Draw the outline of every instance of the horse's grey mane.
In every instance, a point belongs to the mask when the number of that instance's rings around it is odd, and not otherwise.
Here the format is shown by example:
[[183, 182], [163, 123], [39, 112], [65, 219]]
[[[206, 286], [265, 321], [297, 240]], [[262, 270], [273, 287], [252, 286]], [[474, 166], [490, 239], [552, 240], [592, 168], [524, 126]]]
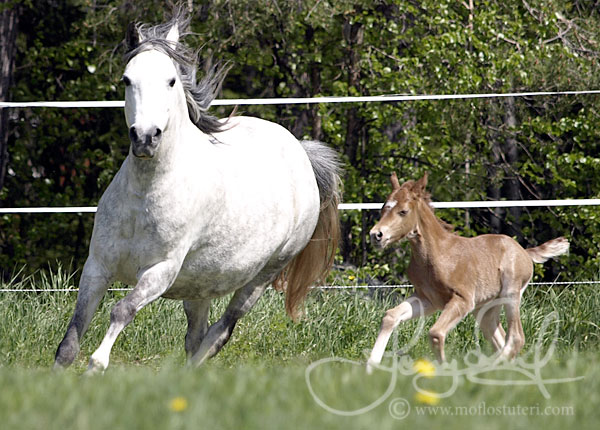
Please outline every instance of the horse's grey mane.
[[227, 65], [222, 66], [218, 64], [207, 71], [206, 76], [197, 82], [196, 75], [198, 65], [197, 54], [181, 43], [175, 44], [166, 40], [169, 30], [175, 25], [179, 27], [180, 38], [186, 35], [186, 30], [190, 22], [190, 18], [183, 10], [183, 8], [175, 11], [171, 20], [165, 23], [154, 26], [148, 26], [144, 24], [130, 24], [126, 40], [127, 50], [124, 61], [128, 62], [138, 54], [146, 50], [155, 49], [169, 56], [176, 64], [185, 93], [187, 102], [190, 119], [202, 132], [210, 134], [226, 130], [227, 122], [222, 122], [207, 112], [210, 105], [215, 98], [229, 69]]

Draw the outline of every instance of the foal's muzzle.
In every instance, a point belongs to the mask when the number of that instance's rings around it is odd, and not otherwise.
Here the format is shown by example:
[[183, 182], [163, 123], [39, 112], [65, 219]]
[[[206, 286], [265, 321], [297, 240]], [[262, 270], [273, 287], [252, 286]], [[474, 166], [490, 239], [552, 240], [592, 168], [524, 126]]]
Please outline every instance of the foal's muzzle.
[[371, 229], [370, 234], [371, 244], [375, 247], [381, 249], [385, 248], [385, 247], [388, 243], [388, 239], [382, 230], [376, 227], [375, 227]]
[[160, 143], [162, 138], [162, 130], [157, 127], [152, 127], [148, 132], [141, 132], [135, 125], [129, 128], [129, 137], [131, 142], [132, 152], [134, 156], [144, 159], [153, 158]]

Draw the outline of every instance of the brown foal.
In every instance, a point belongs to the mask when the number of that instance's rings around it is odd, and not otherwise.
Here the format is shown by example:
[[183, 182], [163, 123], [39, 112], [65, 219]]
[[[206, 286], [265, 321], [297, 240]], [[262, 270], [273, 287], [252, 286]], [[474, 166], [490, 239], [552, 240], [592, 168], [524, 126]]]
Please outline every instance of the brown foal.
[[[563, 237], [556, 238], [534, 248], [524, 249], [513, 239], [505, 235], [488, 234], [470, 238], [461, 237], [451, 232], [451, 226], [436, 217], [430, 205], [430, 195], [426, 192], [427, 174], [417, 181], [408, 181], [401, 186], [395, 173], [391, 177], [393, 190], [382, 209], [380, 221], [372, 228], [370, 234], [373, 245], [382, 249], [392, 243], [408, 238], [411, 248], [411, 258], [407, 273], [409, 279], [414, 286], [414, 294], [398, 306], [387, 311], [383, 319], [381, 328], [368, 362], [368, 369], [381, 362], [386, 346], [393, 331], [401, 322], [431, 314], [437, 310], [443, 311], [429, 332], [432, 348], [439, 362], [445, 361], [444, 342], [447, 335], [468, 313], [475, 311], [476, 318], [485, 337], [499, 354], [499, 359], [512, 359], [518, 354], [525, 342], [519, 311], [521, 297], [533, 274], [533, 263], [543, 263], [549, 258], [566, 253], [570, 243]], [[508, 335], [504, 330], [500, 322], [501, 305], [505, 307]]]

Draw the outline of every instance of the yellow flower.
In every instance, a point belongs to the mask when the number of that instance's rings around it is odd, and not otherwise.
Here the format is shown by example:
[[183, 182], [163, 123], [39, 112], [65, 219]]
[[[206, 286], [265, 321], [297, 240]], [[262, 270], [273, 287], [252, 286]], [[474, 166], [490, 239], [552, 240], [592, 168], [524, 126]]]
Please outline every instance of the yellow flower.
[[420, 403], [428, 405], [436, 405], [439, 403], [440, 399], [439, 395], [437, 393], [429, 391], [420, 391], [415, 394], [415, 400]]
[[353, 279], [354, 281], [355, 277], [354, 275], [350, 275], [349, 274], [348, 279], [352, 281]]
[[172, 399], [171, 400], [169, 404], [169, 407], [172, 411], [177, 412], [181, 412], [187, 409], [188, 405], [187, 399], [184, 397], [179, 396]]
[[431, 378], [435, 375], [436, 369], [432, 362], [424, 359], [420, 359], [414, 362], [413, 368], [416, 373], [420, 374], [425, 377]]

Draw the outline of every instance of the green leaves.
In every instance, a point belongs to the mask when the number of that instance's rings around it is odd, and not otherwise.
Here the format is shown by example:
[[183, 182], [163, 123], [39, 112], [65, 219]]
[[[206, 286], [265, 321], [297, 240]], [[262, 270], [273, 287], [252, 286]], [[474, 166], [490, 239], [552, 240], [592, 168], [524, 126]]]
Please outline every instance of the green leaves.
[[[216, 0], [194, 3], [193, 32], [185, 41], [199, 49], [202, 59], [229, 60], [234, 65], [224, 86], [223, 98], [306, 97], [322, 95], [443, 94], [591, 89], [600, 87], [597, 56], [600, 19], [595, 11], [564, 1], [503, 2], [496, 0], [469, 3], [443, 0], [373, 2], [365, 0], [280, 2]], [[600, 168], [597, 96], [516, 98], [512, 108], [505, 99], [343, 104], [250, 106], [240, 109], [241, 113], [255, 115], [284, 125], [299, 138], [317, 138], [339, 150], [347, 164], [344, 180], [345, 202], [382, 201], [389, 191], [388, 175], [395, 170], [404, 181], [430, 172], [429, 187], [436, 201], [475, 200], [509, 197], [509, 189], [523, 199], [595, 197], [600, 189]], [[164, 3], [155, 0], [139, 5], [113, 0], [98, 6], [93, 2], [70, 0], [58, 7], [52, 2], [24, 3], [13, 100], [113, 100], [123, 98], [120, 85], [122, 38], [128, 21], [158, 22], [163, 19]], [[127, 138], [121, 111], [109, 109], [69, 110], [29, 109], [12, 112], [8, 184], [0, 193], [1, 202], [6, 206], [95, 205], [127, 153]], [[497, 231], [519, 236], [525, 246], [562, 234], [574, 241], [569, 260], [579, 264], [554, 264], [545, 276], [550, 279], [562, 271], [572, 278], [584, 277], [597, 270], [599, 236], [596, 207], [563, 209], [529, 209], [522, 212], [521, 219], [512, 219], [503, 212], [448, 210], [439, 213], [466, 235]], [[82, 262], [91, 226], [91, 218], [12, 216], [0, 219], [0, 267], [9, 268], [17, 262], [27, 262], [35, 268], [46, 263], [50, 255]], [[338, 261], [396, 283], [403, 275], [407, 259], [403, 247], [377, 254], [368, 245], [368, 232], [378, 216], [376, 211], [344, 211], [344, 245]], [[226, 107], [213, 110], [223, 116], [230, 114]], [[65, 27], [47, 24], [51, 21], [70, 23]]]

